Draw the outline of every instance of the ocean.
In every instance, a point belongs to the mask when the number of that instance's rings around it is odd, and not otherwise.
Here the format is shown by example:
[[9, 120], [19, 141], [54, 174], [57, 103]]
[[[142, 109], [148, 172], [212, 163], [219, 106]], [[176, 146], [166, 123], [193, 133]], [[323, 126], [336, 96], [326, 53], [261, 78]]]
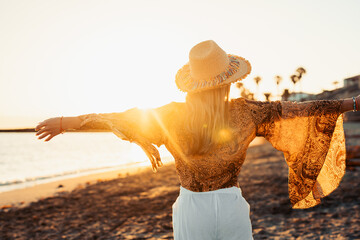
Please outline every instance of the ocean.
[[[81, 133], [69, 132], [55, 137], [49, 142], [38, 140], [34, 133], [0, 133], [0, 192], [28, 187], [47, 182], [104, 171], [124, 168], [137, 165], [150, 165], [150, 162], [145, 154], [139, 146], [119, 139], [111, 132]], [[170, 154], [163, 146], [159, 150], [162, 158], [166, 160], [172, 159]]]

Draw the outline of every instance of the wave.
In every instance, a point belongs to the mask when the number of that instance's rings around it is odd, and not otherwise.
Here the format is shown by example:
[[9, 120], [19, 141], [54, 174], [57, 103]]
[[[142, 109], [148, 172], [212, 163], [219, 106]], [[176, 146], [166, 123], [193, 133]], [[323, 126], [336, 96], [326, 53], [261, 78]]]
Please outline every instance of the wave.
[[[39, 182], [43, 183], [62, 179], [74, 176], [86, 175], [90, 174], [95, 173], [111, 170], [121, 169], [138, 165], [138, 164], [142, 164], [145, 162], [140, 161], [139, 162], [135, 162], [123, 164], [122, 165], [110, 166], [95, 168], [91, 168], [64, 172], [50, 175], [34, 177], [32, 178], [17, 179], [9, 181], [0, 181], [0, 193], [3, 190], [8, 191], [7, 187], [12, 186], [14, 186], [13, 190], [14, 189], [18, 189], [15, 185], [25, 185], [33, 183], [39, 183]], [[7, 188], [5, 189], [2, 188]]]

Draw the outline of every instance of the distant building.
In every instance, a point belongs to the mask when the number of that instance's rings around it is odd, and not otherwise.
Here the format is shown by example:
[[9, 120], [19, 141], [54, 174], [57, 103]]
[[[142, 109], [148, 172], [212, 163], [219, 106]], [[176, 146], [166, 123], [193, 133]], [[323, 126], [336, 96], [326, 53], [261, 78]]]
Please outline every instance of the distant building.
[[355, 96], [355, 97], [359, 95], [360, 93], [360, 75], [359, 75], [344, 79], [344, 85], [343, 87], [332, 90], [326, 90], [321, 93], [316, 95], [316, 99], [321, 99], [325, 100], [338, 99], [347, 98]]
[[[355, 97], [360, 95], [360, 75], [359, 75], [344, 79], [344, 86], [333, 90], [326, 90], [319, 94], [296, 93], [291, 93], [284, 91], [284, 94], [282, 96], [282, 100], [286, 100], [286, 96], [288, 101], [297, 101], [297, 102], [313, 100], [331, 100], [348, 98]], [[360, 111], [358, 112], [347, 112], [345, 115], [345, 121], [360, 121]]]
[[344, 87], [348, 87], [354, 85], [359, 85], [360, 83], [360, 75], [356, 75], [358, 76], [354, 76], [349, 78], [344, 79]]
[[282, 96], [282, 100], [285, 101], [295, 101], [299, 102], [304, 101], [315, 99], [316, 99], [316, 95], [308, 93], [300, 92], [289, 93], [289, 92], [286, 88]]

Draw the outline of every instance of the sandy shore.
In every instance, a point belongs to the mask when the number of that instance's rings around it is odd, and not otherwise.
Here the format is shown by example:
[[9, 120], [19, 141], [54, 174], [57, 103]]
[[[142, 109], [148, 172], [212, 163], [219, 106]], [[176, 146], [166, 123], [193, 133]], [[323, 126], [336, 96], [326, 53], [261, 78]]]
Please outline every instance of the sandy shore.
[[30, 187], [8, 191], [0, 193], [0, 208], [17, 207], [22, 207], [26, 206], [32, 202], [48, 197], [53, 196], [60, 193], [69, 192], [77, 188], [82, 188], [88, 185], [117, 178], [123, 176], [127, 176], [141, 173], [149, 168], [148, 164], [141, 164], [137, 165], [116, 170], [108, 171], [81, 176], [68, 178], [40, 184]]
[[[149, 169], [129, 174], [95, 177], [88, 185], [84, 184], [74, 188], [71, 192], [65, 189], [57, 190], [57, 183], [50, 188], [55, 187], [56, 192], [52, 197], [44, 198], [25, 207], [13, 207], [0, 210], [0, 239], [172, 239], [171, 207], [178, 194], [179, 184], [173, 163], [162, 167], [156, 175]], [[254, 239], [360, 239], [360, 211], [360, 180], [360, 169], [348, 170], [339, 188], [323, 200], [322, 204], [314, 208], [303, 210], [295, 210], [291, 209], [287, 191], [287, 167], [282, 155], [268, 144], [249, 148], [247, 158], [242, 170], [239, 180], [244, 196], [250, 204]], [[64, 187], [69, 184], [63, 183]]]

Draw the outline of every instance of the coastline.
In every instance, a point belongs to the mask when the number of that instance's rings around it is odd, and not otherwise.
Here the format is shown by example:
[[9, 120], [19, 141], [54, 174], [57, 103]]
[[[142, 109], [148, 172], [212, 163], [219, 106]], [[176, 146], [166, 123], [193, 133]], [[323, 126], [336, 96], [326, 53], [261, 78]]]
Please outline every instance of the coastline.
[[[143, 172], [151, 168], [150, 161], [140, 163], [107, 169], [98, 171], [96, 170], [79, 174], [70, 175], [52, 179], [48, 179], [44, 181], [34, 182], [32, 186], [28, 186], [0, 192], [0, 209], [4, 209], [14, 207], [24, 207], [28, 205], [32, 202], [66, 192], [70, 192], [77, 188], [82, 188], [97, 182], [114, 179], [120, 177], [127, 176]], [[250, 147], [252, 147], [264, 144], [267, 141], [263, 138], [257, 137], [251, 142]], [[167, 165], [173, 163], [173, 158], [166, 156], [162, 158], [163, 165]]]
[[[2, 192], [0, 194], [0, 209], [4, 209], [14, 207], [26, 207], [31, 203], [42, 199], [64, 193], [73, 191], [75, 189], [83, 188], [89, 185], [100, 182], [111, 180], [116, 178], [129, 176], [135, 174], [139, 174], [144, 171], [151, 169], [150, 163], [146, 162], [134, 165], [126, 166], [113, 170], [108, 170], [100, 172], [91, 173], [84, 175], [78, 176], [68, 177], [58, 180], [51, 181], [44, 183], [37, 184], [33, 186]], [[167, 165], [172, 163], [172, 161], [164, 157], [163, 164]]]

